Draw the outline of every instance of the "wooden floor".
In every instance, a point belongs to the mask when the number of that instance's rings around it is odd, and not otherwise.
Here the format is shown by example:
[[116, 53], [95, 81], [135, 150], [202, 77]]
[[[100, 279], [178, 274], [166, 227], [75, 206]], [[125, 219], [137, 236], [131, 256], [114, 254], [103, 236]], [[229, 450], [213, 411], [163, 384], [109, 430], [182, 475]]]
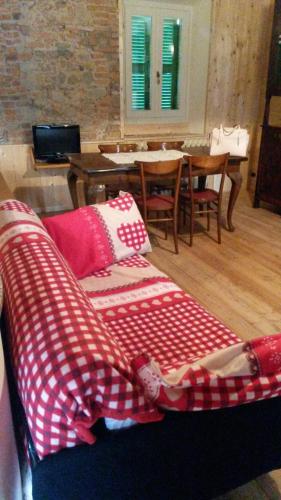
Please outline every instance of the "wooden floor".
[[[153, 253], [148, 256], [149, 260], [166, 273], [184, 289], [190, 293], [213, 314], [221, 320], [240, 337], [245, 340], [264, 335], [281, 332], [281, 216], [268, 209], [253, 209], [248, 194], [243, 194], [238, 201], [234, 214], [234, 224], [236, 228], [233, 234], [223, 229], [221, 246], [216, 243], [216, 222], [212, 220], [210, 237], [206, 233], [196, 232], [192, 249], [185, 243], [180, 243], [180, 254], [175, 256], [172, 235], [165, 242], [162, 232], [152, 228]], [[274, 500], [281, 499], [281, 470], [264, 476], [240, 488], [221, 497], [220, 500]], [[204, 218], [198, 221], [203, 224]], [[182, 236], [187, 240], [187, 235]]]

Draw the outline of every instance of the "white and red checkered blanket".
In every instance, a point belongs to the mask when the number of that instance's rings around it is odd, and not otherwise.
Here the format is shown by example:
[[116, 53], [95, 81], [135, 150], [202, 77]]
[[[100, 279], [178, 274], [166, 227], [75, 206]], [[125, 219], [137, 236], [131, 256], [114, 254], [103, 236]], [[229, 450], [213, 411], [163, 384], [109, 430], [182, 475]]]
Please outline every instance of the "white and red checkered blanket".
[[279, 395], [281, 390], [281, 335], [270, 336], [245, 343], [217, 319], [207, 312], [200, 304], [142, 257], [137, 255], [123, 260], [80, 281], [76, 280], [36, 215], [22, 203], [9, 201], [0, 204], [0, 263], [5, 295], [5, 308], [8, 316], [13, 363], [20, 396], [26, 413], [33, 441], [40, 457], [85, 441], [91, 443], [95, 441], [90, 429], [98, 418], [132, 419], [143, 423], [163, 418], [162, 408], [181, 410], [202, 410], [242, 404]]
[[95, 309], [100, 312], [109, 332], [115, 338], [126, 354], [145, 391], [145, 396], [161, 407], [173, 410], [205, 410], [237, 405], [280, 395], [281, 391], [281, 335], [266, 336], [249, 342], [243, 342], [229, 329], [203, 308], [200, 304], [142, 257], [136, 256], [120, 262], [95, 275], [81, 281], [82, 286], [86, 289]]

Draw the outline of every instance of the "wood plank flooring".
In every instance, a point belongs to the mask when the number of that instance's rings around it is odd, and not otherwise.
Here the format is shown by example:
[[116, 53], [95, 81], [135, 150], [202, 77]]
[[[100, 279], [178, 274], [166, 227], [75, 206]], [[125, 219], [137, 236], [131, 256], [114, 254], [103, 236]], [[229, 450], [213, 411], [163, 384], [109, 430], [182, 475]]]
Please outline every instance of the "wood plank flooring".
[[[192, 249], [186, 243], [180, 242], [180, 254], [175, 256], [172, 236], [165, 240], [162, 232], [153, 228], [151, 233], [153, 248], [153, 252], [147, 256], [150, 261], [167, 274], [183, 288], [190, 293], [213, 314], [221, 320], [240, 337], [245, 340], [264, 335], [281, 332], [281, 215], [265, 208], [253, 209], [248, 195], [244, 192], [238, 200], [233, 219], [236, 228], [234, 232], [222, 231], [222, 244], [218, 245], [215, 240], [216, 236], [216, 222], [212, 220], [210, 235], [199, 232], [195, 234]], [[263, 476], [223, 496], [218, 500], [274, 500], [281, 499], [281, 469]], [[202, 224], [206, 222], [202, 218], [198, 220]], [[183, 239], [187, 239], [187, 235], [182, 235]]]

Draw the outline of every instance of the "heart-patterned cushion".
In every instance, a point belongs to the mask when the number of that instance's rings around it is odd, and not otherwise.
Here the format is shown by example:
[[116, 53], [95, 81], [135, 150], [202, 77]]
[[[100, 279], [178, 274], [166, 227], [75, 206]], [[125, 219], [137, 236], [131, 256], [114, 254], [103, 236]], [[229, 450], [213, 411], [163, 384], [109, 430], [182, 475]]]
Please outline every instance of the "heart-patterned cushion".
[[[151, 251], [151, 247], [146, 229], [141, 215], [134, 199], [130, 193], [120, 192], [119, 197], [93, 207], [95, 211], [101, 219], [111, 245], [112, 251], [114, 254], [114, 262], [118, 262], [123, 261], [122, 265], [127, 266], [123, 259], [127, 259], [137, 254], [146, 253]], [[147, 266], [147, 264], [139, 263], [139, 267]], [[130, 268], [134, 264], [130, 261]]]
[[[102, 203], [84, 207], [64, 214], [43, 219], [43, 223], [78, 279], [93, 275], [100, 278], [106, 278], [108, 274], [107, 267], [122, 260], [127, 259], [138, 253], [146, 253], [152, 250], [146, 229], [140, 213], [133, 197], [130, 193], [121, 193], [119, 197]], [[139, 263], [137, 267], [146, 267], [147, 264]]]

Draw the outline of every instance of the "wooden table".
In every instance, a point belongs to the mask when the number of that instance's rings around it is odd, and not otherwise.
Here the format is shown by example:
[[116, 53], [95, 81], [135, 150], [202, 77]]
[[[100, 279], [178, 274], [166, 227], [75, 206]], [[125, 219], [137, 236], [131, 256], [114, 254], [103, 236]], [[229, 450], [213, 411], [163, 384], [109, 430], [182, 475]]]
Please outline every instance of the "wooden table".
[[[138, 169], [134, 164], [129, 164], [119, 165], [106, 158], [100, 153], [77, 153], [69, 155], [70, 167], [68, 174], [68, 184], [74, 208], [85, 205], [87, 201], [87, 193], [90, 186], [96, 186], [100, 184], [116, 184], [117, 186], [127, 181], [136, 182], [139, 180]], [[234, 208], [242, 183], [242, 177], [240, 171], [240, 163], [248, 159], [245, 157], [230, 157], [227, 171], [227, 175], [231, 181], [231, 188], [229, 198], [227, 213], [227, 230], [234, 231], [234, 226], [232, 222], [232, 216]], [[194, 177], [199, 177], [202, 186], [208, 174], [208, 169], [195, 168], [193, 172]], [[193, 155], [202, 155], [209, 154], [209, 148], [187, 148], [187, 153]]]

